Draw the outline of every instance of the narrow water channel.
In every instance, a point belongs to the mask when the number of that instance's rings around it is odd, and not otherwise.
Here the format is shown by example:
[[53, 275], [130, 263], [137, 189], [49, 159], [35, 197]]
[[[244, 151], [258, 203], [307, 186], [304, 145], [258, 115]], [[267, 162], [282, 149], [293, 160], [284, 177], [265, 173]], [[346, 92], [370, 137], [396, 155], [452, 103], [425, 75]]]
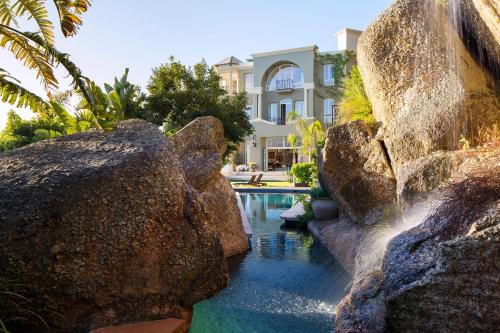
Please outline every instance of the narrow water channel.
[[231, 277], [230, 285], [214, 297], [195, 305], [191, 333], [251, 333], [272, 332], [301, 333], [310, 332], [319, 333], [332, 331], [332, 323], [336, 305], [346, 293], [351, 278], [342, 267], [312, 235], [301, 232], [280, 230], [282, 222], [279, 218], [281, 212], [291, 207], [297, 196], [289, 194], [243, 194], [241, 198], [253, 232], [252, 241], [252, 250], [245, 255], [230, 259]]

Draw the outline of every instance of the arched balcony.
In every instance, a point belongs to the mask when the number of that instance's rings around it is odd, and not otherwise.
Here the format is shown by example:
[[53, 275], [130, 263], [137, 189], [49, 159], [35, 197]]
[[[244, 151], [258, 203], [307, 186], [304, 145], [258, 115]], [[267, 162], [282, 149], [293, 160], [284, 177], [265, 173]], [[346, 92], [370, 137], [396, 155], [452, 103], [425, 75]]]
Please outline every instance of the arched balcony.
[[289, 63], [281, 64], [274, 67], [267, 76], [266, 91], [286, 92], [291, 91], [294, 89], [300, 89], [304, 87], [304, 77], [302, 69], [296, 65]]

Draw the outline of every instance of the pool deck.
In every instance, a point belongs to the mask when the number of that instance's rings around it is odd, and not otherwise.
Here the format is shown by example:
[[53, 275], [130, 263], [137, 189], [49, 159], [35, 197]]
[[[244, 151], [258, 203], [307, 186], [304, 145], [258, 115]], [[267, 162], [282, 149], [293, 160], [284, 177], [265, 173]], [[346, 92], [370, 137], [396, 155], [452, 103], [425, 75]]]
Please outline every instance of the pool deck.
[[310, 188], [303, 188], [287, 187], [265, 188], [261, 188], [257, 187], [253, 188], [237, 188], [233, 187], [234, 191], [238, 193], [269, 193], [278, 194], [282, 193], [299, 194], [307, 194], [310, 192]]
[[283, 171], [257, 171], [255, 172], [222, 172], [223, 176], [224, 176], [232, 181], [247, 181], [253, 176], [258, 176], [259, 174], [263, 174], [263, 181], [286, 181], [288, 178]]

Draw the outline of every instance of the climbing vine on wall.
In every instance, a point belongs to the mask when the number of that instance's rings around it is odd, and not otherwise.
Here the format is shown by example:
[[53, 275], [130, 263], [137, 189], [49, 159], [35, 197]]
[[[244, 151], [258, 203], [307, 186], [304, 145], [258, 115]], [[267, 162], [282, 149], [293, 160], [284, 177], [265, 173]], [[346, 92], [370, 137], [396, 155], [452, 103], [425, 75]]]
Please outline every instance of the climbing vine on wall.
[[343, 51], [345, 52], [333, 53], [322, 53], [324, 54], [316, 53], [316, 59], [320, 61], [324, 64], [333, 64], [333, 68], [334, 86], [325, 86], [322, 81], [318, 83], [325, 88], [328, 96], [320, 96], [326, 98], [332, 98], [335, 100], [339, 99], [342, 95], [343, 82], [346, 75], [345, 71], [345, 67], [349, 61], [355, 58], [355, 53], [352, 51]]

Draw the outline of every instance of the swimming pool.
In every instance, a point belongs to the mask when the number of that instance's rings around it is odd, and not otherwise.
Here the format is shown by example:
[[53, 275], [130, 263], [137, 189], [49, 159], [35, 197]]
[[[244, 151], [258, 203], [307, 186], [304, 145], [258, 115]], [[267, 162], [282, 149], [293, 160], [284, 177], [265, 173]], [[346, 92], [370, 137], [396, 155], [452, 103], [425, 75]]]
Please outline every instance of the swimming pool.
[[276, 332], [297, 333], [312, 332], [316, 333], [332, 332], [333, 318], [336, 306], [346, 293], [350, 283], [350, 276], [341, 266], [313, 236], [303, 232], [280, 230], [282, 222], [279, 218], [281, 212], [291, 207], [297, 196], [290, 194], [242, 194], [241, 198], [253, 232], [252, 241], [252, 251], [242, 256], [230, 258], [231, 281], [228, 287], [212, 298], [201, 302], [195, 305], [191, 333], [247, 333]]

